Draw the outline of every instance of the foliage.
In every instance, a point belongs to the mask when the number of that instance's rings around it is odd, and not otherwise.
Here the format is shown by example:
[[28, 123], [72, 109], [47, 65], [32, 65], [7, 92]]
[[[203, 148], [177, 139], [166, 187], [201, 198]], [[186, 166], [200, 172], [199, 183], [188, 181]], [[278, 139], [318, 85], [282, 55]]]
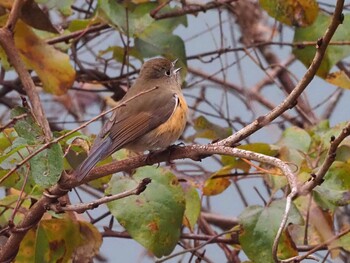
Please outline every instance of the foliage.
[[[110, 0], [74, 1], [28, 0], [18, 12], [13, 1], [0, 0], [0, 38], [5, 30], [11, 30], [12, 48], [19, 55], [17, 60], [0, 40], [1, 79], [0, 188], [0, 234], [7, 237], [25, 230], [18, 247], [14, 262], [88, 262], [100, 254], [113, 259], [115, 253], [122, 253], [131, 262], [135, 261], [139, 252], [119, 249], [120, 238], [128, 238], [141, 244], [150, 256], [168, 261], [178, 253], [185, 254], [184, 263], [195, 257], [199, 261], [241, 262], [247, 258], [252, 262], [268, 262], [295, 257], [306, 260], [305, 251], [318, 250], [325, 261], [330, 257], [344, 263], [350, 255], [349, 213], [350, 195], [350, 150], [348, 105], [339, 98], [349, 96], [350, 76], [348, 60], [350, 49], [350, 17], [345, 7], [336, 19], [340, 22], [315, 72], [304, 73], [315, 64], [315, 54], [320, 58], [325, 32], [334, 19], [335, 4], [325, 4], [312, 0], [208, 1], [194, 5], [186, 1], [118, 1]], [[87, 155], [101, 124], [96, 122], [82, 131], [72, 130], [106, 107], [113, 107], [134, 80], [142, 63], [150, 58], [159, 56], [178, 61], [182, 76], [184, 93], [191, 110], [185, 132], [180, 140], [194, 147], [175, 147], [143, 157], [123, 149], [102, 161], [84, 186], [69, 176]], [[94, 199], [86, 206], [70, 204], [78, 202], [75, 194], [63, 195], [74, 187], [89, 194]], [[78, 213], [98, 207], [108, 198], [125, 194], [134, 189], [138, 190], [98, 208], [89, 223]], [[295, 189], [283, 170], [277, 167], [276, 161], [281, 161], [292, 172], [298, 187], [287, 214], [288, 199]], [[27, 89], [28, 81], [18, 68], [18, 63], [22, 63], [36, 87], [31, 92], [40, 96], [40, 100], [34, 102]], [[147, 166], [155, 154], [169, 161], [160, 166]], [[101, 248], [104, 238], [112, 236], [115, 251]], [[49, 140], [40, 118], [47, 118], [54, 136]], [[105, 172], [103, 164], [110, 164], [115, 160], [122, 160]], [[125, 163], [129, 166], [118, 174], [110, 175]], [[205, 250], [208, 243], [218, 243], [214, 250]], [[14, 24], [7, 24], [14, 12], [18, 17]], [[38, 106], [43, 106], [46, 116], [41, 116]], [[278, 240], [278, 250], [273, 252], [273, 244]], [[240, 151], [241, 155], [232, 153], [232, 149]], [[286, 215], [286, 225], [280, 225]], [[320, 182], [306, 189], [314, 181]], [[309, 92], [300, 89], [303, 84]], [[317, 75], [316, 82], [310, 82]]]

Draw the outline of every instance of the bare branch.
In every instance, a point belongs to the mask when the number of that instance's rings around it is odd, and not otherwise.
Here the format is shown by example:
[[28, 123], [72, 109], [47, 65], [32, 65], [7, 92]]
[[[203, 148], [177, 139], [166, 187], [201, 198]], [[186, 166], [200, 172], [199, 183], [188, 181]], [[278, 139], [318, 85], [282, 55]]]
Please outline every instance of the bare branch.
[[109, 196], [106, 196], [88, 203], [79, 204], [62, 206], [61, 204], [53, 204], [50, 206], [53, 211], [60, 213], [60, 212], [69, 211], [74, 211], [78, 213], [82, 213], [86, 211], [86, 210], [93, 209], [97, 208], [99, 205], [103, 204], [120, 199], [133, 195], [138, 195], [142, 193], [146, 188], [149, 183], [151, 183], [151, 179], [147, 178], [144, 178], [135, 188], [125, 191], [121, 193]]

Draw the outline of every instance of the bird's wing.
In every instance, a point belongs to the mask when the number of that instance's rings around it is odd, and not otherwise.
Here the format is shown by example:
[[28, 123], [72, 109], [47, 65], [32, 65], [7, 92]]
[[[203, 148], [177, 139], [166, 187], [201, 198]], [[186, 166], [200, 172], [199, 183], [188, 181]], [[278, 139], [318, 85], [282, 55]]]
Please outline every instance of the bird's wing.
[[[140, 96], [131, 101], [130, 101], [120, 108], [117, 109], [110, 120], [106, 122], [100, 133], [95, 140], [93, 147], [92, 147], [88, 156], [75, 172], [76, 176], [79, 181], [83, 179], [98, 162], [135, 140], [154, 129], [165, 122], [171, 117], [179, 102], [178, 96], [174, 93], [168, 93], [162, 94], [162, 100], [154, 100], [152, 96]], [[137, 107], [135, 107], [135, 103], [139, 103]]]
[[[154, 99], [154, 94], [151, 96], [142, 96], [131, 101], [116, 111], [113, 119], [106, 124], [103, 130], [105, 131], [104, 137], [108, 136], [112, 140], [112, 144], [106, 153], [106, 157], [131, 142], [154, 129], [168, 120], [178, 105], [178, 96], [173, 93], [162, 93], [162, 99]], [[138, 106], [134, 107], [137, 102]]]

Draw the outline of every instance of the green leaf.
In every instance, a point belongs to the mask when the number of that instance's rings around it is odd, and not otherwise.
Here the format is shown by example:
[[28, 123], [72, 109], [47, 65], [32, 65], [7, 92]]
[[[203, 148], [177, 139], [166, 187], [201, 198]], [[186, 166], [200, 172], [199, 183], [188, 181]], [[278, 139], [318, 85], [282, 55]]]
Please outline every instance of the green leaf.
[[187, 72], [186, 56], [185, 47], [183, 40], [178, 36], [167, 32], [158, 31], [157, 32], [155, 28], [149, 27], [135, 39], [135, 48], [137, 48], [144, 57], [148, 57], [163, 56], [171, 60], [179, 59], [177, 66], [183, 68], [180, 72], [182, 77], [186, 76]]
[[315, 193], [315, 198], [319, 203], [322, 207], [332, 209], [332, 210], [339, 206], [350, 204], [350, 176], [349, 178], [350, 170], [350, 164], [342, 162], [335, 161], [327, 172], [324, 178], [324, 182], [319, 186], [314, 189]]
[[[336, 137], [340, 135], [345, 127], [347, 123], [340, 123], [333, 127], [330, 127], [327, 129], [318, 133], [318, 134], [325, 149], [328, 149], [330, 146], [332, 137]], [[349, 140], [347, 137], [342, 143], [343, 145], [346, 141], [349, 146], [350, 144]]]
[[[146, 30], [155, 30], [160, 33], [165, 32], [171, 33], [174, 29], [181, 25], [187, 26], [187, 21], [186, 16], [177, 17], [159, 20], [155, 20], [150, 16], [150, 12], [157, 7], [157, 3], [151, 2], [139, 4], [127, 3], [120, 4], [116, 1], [110, 0], [98, 0], [97, 16], [107, 21], [110, 25], [115, 27], [124, 34], [128, 34], [132, 37], [137, 37], [141, 34]], [[165, 8], [161, 9], [166, 12], [171, 10], [170, 6]]]
[[300, 128], [296, 127], [291, 127], [286, 129], [283, 133], [281, 138], [278, 143], [280, 147], [279, 154], [279, 158], [284, 161], [288, 162], [296, 169], [303, 169], [301, 168], [307, 169], [306, 160], [306, 156], [309, 151], [312, 141], [312, 139], [308, 132]]
[[[7, 167], [8, 169], [12, 168], [13, 163], [14, 159], [20, 160], [22, 159], [20, 155], [18, 154], [21, 153], [23, 157], [24, 156], [27, 155], [28, 151], [29, 150], [20, 151], [23, 149], [27, 147], [28, 147], [27, 141], [25, 139], [18, 137], [20, 138], [16, 138], [13, 142], [13, 145], [6, 150], [0, 157], [0, 165], [1, 167], [6, 169]], [[11, 160], [7, 160], [11, 155]], [[6, 163], [5, 160], [6, 160], [8, 161]]]
[[[9, 220], [12, 220], [12, 217], [13, 209], [15, 209], [18, 199], [18, 195], [10, 195], [3, 197], [0, 201], [0, 215], [1, 213], [0, 221], [0, 225], [2, 228], [6, 226], [8, 226]], [[20, 208], [21, 212], [19, 213], [15, 213], [15, 217], [14, 218], [13, 223], [16, 224], [20, 223], [23, 219], [25, 215], [25, 211], [31, 206], [31, 201], [27, 198], [23, 200], [20, 200], [21, 204]]]
[[347, 250], [349, 253], [350, 249], [350, 233], [347, 233], [347, 234], [341, 237], [340, 237], [339, 241], [342, 247], [343, 248]]
[[59, 144], [54, 144], [49, 148], [44, 150], [36, 155], [31, 159], [30, 158], [31, 175], [37, 185], [44, 187], [48, 187], [56, 183], [60, 177], [63, 170], [63, 153], [61, 148]]
[[113, 176], [110, 182], [110, 185], [106, 192], [109, 194], [116, 194], [136, 187], [141, 180], [145, 178], [149, 178], [153, 181], [147, 187], [144, 192], [137, 196], [131, 196], [108, 203], [108, 206], [111, 212], [134, 239], [158, 257], [170, 254], [176, 245], [180, 237], [182, 221], [185, 209], [185, 195], [175, 176], [165, 169], [152, 167], [144, 167], [137, 170], [133, 177], [117, 176]]
[[17, 120], [14, 126], [15, 129], [18, 134], [18, 136], [23, 138], [26, 139], [29, 144], [35, 144], [39, 143], [43, 141], [43, 132], [40, 127], [36, 122], [33, 117], [31, 113], [28, 109], [21, 107], [15, 107], [11, 112], [11, 118], [24, 114], [27, 114], [27, 116], [21, 119]]
[[17, 134], [13, 128], [5, 128], [0, 134], [0, 153], [2, 154], [7, 148], [11, 146], [11, 142], [15, 140], [15, 139], [18, 135]]
[[[285, 209], [285, 200], [277, 200], [279, 201], [274, 201], [267, 207], [253, 206], [247, 207], [239, 217], [240, 223], [243, 229], [239, 237], [240, 243], [243, 250], [250, 260], [256, 262], [273, 263], [272, 250], [272, 246], [282, 219], [282, 216]], [[283, 259], [293, 256], [296, 256], [298, 253], [291, 239], [285, 230], [283, 234], [279, 245], [278, 256]], [[302, 224], [303, 222], [302, 218], [295, 206], [292, 205], [289, 215], [287, 224]]]
[[70, 32], [74, 32], [80, 30], [86, 29], [87, 27], [92, 25], [93, 24], [91, 20], [92, 19], [75, 19], [71, 21], [70, 22], [68, 27], [68, 31]]
[[318, 4], [316, 0], [260, 0], [260, 6], [267, 11], [269, 15], [273, 17], [277, 20], [281, 22], [291, 26], [304, 27], [311, 25], [315, 20], [319, 11]]
[[197, 189], [191, 186], [188, 186], [185, 190], [186, 205], [184, 217], [184, 225], [186, 225], [192, 232], [198, 219], [200, 213], [201, 207], [201, 202]]
[[111, 25], [115, 27], [124, 34], [135, 38], [135, 46], [132, 48], [136, 58], [140, 58], [140, 54], [144, 57], [148, 57], [163, 56], [171, 60], [179, 59], [177, 66], [182, 67], [181, 76], [184, 78], [187, 73], [187, 69], [185, 47], [183, 40], [179, 36], [172, 34], [173, 30], [181, 24], [187, 26], [187, 21], [185, 16], [166, 19], [158, 21], [153, 19], [149, 14], [157, 5], [156, 3], [146, 3], [137, 5], [130, 3], [124, 4], [120, 4], [115, 1], [107, 0], [109, 1], [99, 0], [98, 5], [98, 16], [106, 21]]
[[305, 153], [308, 152], [311, 142], [311, 137], [308, 133], [308, 132], [303, 129], [293, 126], [289, 128], [288, 128], [283, 132], [281, 140], [278, 143], [278, 145], [286, 147], [290, 149], [294, 149]]
[[149, 3], [138, 5], [133, 5], [131, 2], [125, 5], [117, 3], [117, 1], [109, 0], [98, 0], [98, 11], [97, 15], [111, 25], [115, 27], [124, 34], [129, 34], [129, 36], [134, 36], [137, 32], [141, 32], [147, 28], [154, 20], [149, 14], [149, 11], [153, 9], [157, 5], [153, 3]]
[[[112, 53], [112, 57], [117, 61], [123, 63], [125, 63], [130, 66], [134, 69], [137, 69], [129, 62], [131, 61], [124, 61], [125, 54], [125, 50], [126, 51], [124, 47], [116, 46], [111, 46], [107, 48], [107, 49], [99, 51], [99, 57], [101, 57], [109, 53]], [[136, 48], [132, 47], [131, 46], [128, 50], [128, 55], [133, 57], [141, 61], [143, 60], [143, 57], [142, 56]]]
[[[305, 28], [299, 28], [295, 30], [294, 42], [311, 41], [317, 41], [324, 33], [331, 21], [332, 16], [320, 13], [315, 22], [312, 26]], [[325, 79], [331, 68], [338, 62], [344, 58], [349, 56], [350, 52], [350, 45], [331, 45], [328, 46], [320, 67], [318, 71], [317, 70], [317, 75]], [[311, 63], [316, 51], [316, 46], [308, 46], [306, 47], [302, 47], [294, 48], [293, 52], [298, 59], [308, 68]], [[345, 41], [350, 39], [350, 15], [345, 15], [343, 24], [340, 24], [332, 38], [331, 42], [340, 41]]]

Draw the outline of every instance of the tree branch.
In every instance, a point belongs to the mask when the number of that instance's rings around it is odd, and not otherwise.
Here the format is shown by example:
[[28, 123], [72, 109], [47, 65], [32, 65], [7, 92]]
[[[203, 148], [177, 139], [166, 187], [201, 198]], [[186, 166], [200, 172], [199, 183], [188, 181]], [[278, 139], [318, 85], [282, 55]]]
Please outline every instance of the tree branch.
[[74, 211], [78, 213], [82, 213], [86, 211], [86, 210], [93, 209], [97, 208], [99, 205], [103, 204], [120, 199], [133, 195], [138, 195], [142, 193], [146, 188], [149, 183], [151, 183], [151, 179], [149, 178], [144, 178], [144, 179], [140, 181], [138, 185], [134, 188], [115, 195], [107, 196], [101, 198], [93, 201], [89, 203], [86, 203], [74, 205], [69, 205], [63, 206], [60, 204], [52, 204], [51, 207], [52, 210], [59, 213], [66, 211]]
[[43, 130], [45, 137], [46, 142], [49, 142], [51, 138], [51, 132], [48, 121], [46, 117], [38, 94], [36, 91], [34, 83], [22, 60], [21, 61], [20, 55], [16, 47], [13, 35], [13, 31], [17, 20], [19, 17], [21, 10], [21, 8], [25, 2], [24, 0], [16, 0], [13, 5], [12, 9], [6, 24], [4, 27], [0, 28], [0, 44], [3, 48], [10, 62], [15, 69], [19, 76], [23, 85], [25, 91], [34, 110], [33, 115], [39, 125]]
[[[310, 66], [304, 76], [295, 88], [285, 100], [274, 110], [263, 117], [261, 123], [276, 118], [281, 113], [288, 109], [313, 79], [321, 63], [329, 43], [339, 25], [342, 23], [342, 15], [344, 0], [337, 0], [336, 7], [331, 22], [326, 31], [323, 37], [319, 39], [315, 56]], [[317, 174], [315, 178], [308, 183], [299, 190], [299, 194], [307, 193], [314, 187], [321, 182], [325, 173], [333, 162], [335, 157], [335, 151], [340, 143], [350, 132], [350, 122], [343, 131], [344, 132], [337, 137], [331, 145], [328, 153], [328, 157]], [[279, 240], [286, 225], [288, 219], [288, 215], [292, 200], [297, 195], [292, 186], [291, 192], [288, 196], [285, 212], [273, 245], [272, 251], [274, 260], [276, 263], [281, 262], [277, 254]], [[258, 119], [256, 125], [249, 125], [253, 128], [259, 126], [259, 121]], [[264, 120], [265, 118], [269, 120]]]
[[79, 182], [74, 177], [63, 174], [59, 182], [55, 185], [48, 189], [46, 194], [41, 197], [30, 209], [22, 221], [17, 226], [12, 228], [10, 236], [0, 251], [0, 262], [5, 261], [10, 261], [16, 256], [20, 243], [27, 231], [36, 225], [40, 220], [45, 212], [53, 204], [57, 202], [58, 198], [66, 194], [71, 189], [85, 182], [102, 177], [109, 174], [113, 173], [137, 168], [142, 166], [165, 162], [172, 160], [187, 158], [198, 160], [205, 156], [216, 154], [230, 155], [236, 157], [248, 159], [269, 164], [278, 167], [287, 178], [293, 189], [298, 185], [294, 176], [288, 165], [276, 158], [239, 149], [211, 144], [209, 145], [195, 145], [182, 147], [172, 148], [170, 155], [167, 151], [152, 155], [142, 155], [120, 161], [116, 161], [106, 165], [94, 168], [91, 172], [83, 181]]
[[[316, 47], [316, 52], [312, 62], [303, 77], [287, 97], [277, 106], [271, 111], [265, 115], [258, 117], [255, 121], [248, 125], [244, 128], [225, 139], [216, 143], [219, 145], [233, 145], [246, 138], [258, 130], [270, 123], [275, 119], [285, 112], [296, 104], [299, 97], [312, 81], [316, 73], [320, 66], [322, 61], [328, 45], [338, 26], [338, 25], [342, 23], [341, 16], [342, 10], [342, 6], [339, 2], [343, 3], [343, 1], [338, 1], [336, 9], [331, 23], [327, 30], [322, 38], [320, 38]], [[338, 6], [341, 5], [341, 8]]]

